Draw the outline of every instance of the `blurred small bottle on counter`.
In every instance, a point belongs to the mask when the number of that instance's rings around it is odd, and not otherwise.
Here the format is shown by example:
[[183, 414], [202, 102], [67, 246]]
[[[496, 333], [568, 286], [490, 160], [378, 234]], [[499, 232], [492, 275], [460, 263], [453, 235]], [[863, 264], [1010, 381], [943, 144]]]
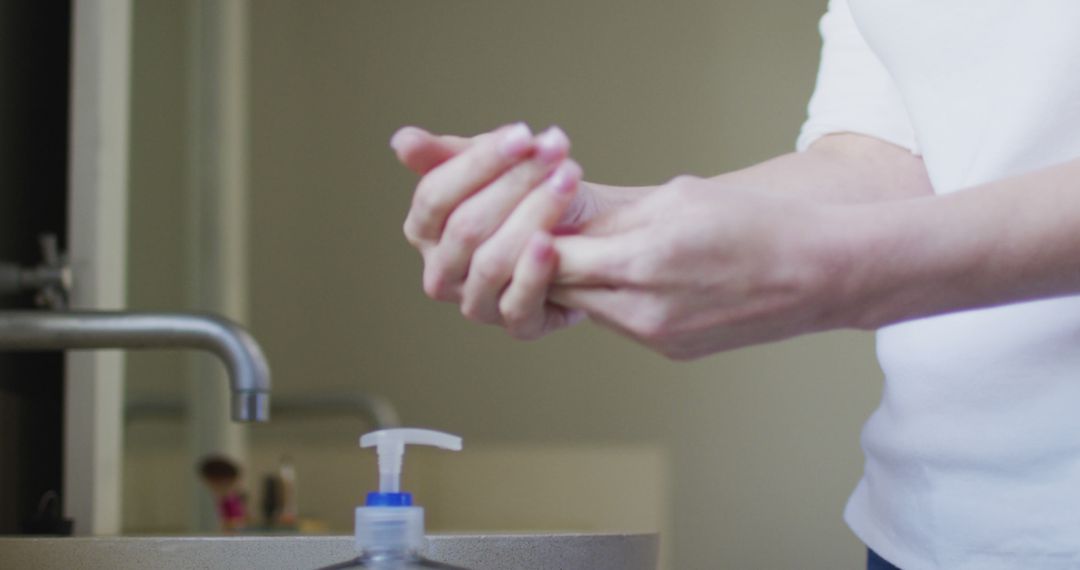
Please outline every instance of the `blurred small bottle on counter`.
[[280, 494], [280, 506], [276, 522], [278, 527], [296, 528], [298, 521], [298, 510], [296, 486], [296, 470], [289, 455], [285, 455], [280, 460], [278, 473]]
[[277, 531], [293, 531], [298, 530], [299, 523], [296, 487], [296, 470], [289, 455], [281, 457], [277, 473], [265, 476], [263, 481], [262, 508], [265, 529]]
[[246, 498], [239, 485], [240, 475], [240, 469], [235, 463], [223, 456], [209, 456], [200, 462], [199, 473], [214, 497], [222, 531], [229, 533], [242, 530], [247, 526], [246, 503]]
[[270, 474], [263, 477], [261, 508], [261, 513], [263, 516], [263, 527], [267, 530], [272, 530], [276, 525], [277, 515], [279, 511], [280, 481], [276, 474]]

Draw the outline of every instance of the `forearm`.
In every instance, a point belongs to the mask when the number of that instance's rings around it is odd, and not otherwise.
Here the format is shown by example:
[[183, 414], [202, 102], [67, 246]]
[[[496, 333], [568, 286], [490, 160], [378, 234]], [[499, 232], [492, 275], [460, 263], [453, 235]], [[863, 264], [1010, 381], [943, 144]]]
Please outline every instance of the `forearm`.
[[[930, 195], [932, 190], [922, 159], [904, 149], [870, 137], [852, 134], [839, 134], [822, 138], [804, 152], [783, 155], [747, 168], [712, 177], [708, 180], [719, 188], [735, 187], [746, 190], [781, 193], [822, 203], [861, 203], [893, 200]], [[602, 210], [632, 202], [656, 190], [661, 186], [638, 187], [620, 187], [586, 183], [596, 200], [597, 209]]]
[[822, 203], [863, 203], [896, 200], [933, 195], [933, 190], [922, 159], [905, 149], [868, 136], [852, 134], [839, 134], [823, 137], [803, 152], [787, 154], [744, 169], [721, 175], [713, 179], [719, 183], [756, 191], [772, 192]]
[[834, 273], [843, 281], [834, 288], [843, 298], [845, 324], [869, 329], [908, 319], [954, 311], [1080, 293], [1080, 158], [1059, 166], [943, 196], [889, 203], [835, 207], [829, 236], [836, 252], [843, 252], [837, 262], [843, 270]]

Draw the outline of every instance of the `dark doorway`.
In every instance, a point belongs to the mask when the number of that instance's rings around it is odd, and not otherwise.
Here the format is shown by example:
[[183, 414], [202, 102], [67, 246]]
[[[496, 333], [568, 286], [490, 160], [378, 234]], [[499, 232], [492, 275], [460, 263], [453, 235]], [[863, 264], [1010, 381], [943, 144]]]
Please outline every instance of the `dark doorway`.
[[[66, 250], [68, 135], [71, 16], [71, 2], [63, 0], [42, 1], [16, 0], [0, 2], [0, 260], [31, 266], [41, 263], [41, 251], [37, 237], [48, 232], [59, 236], [61, 248]], [[60, 352], [26, 353], [0, 353], [0, 535], [29, 533], [31, 519], [44, 495], [62, 491], [63, 425], [63, 358]], [[0, 298], [0, 309], [33, 307], [32, 295], [12, 295]]]

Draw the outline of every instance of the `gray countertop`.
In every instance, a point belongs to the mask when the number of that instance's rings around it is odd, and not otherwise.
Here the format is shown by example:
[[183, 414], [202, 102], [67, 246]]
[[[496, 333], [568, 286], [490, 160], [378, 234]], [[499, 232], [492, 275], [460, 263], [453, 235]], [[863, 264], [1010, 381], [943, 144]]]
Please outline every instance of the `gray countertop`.
[[[313, 569], [356, 557], [350, 536], [241, 537], [162, 537], [60, 538], [0, 537], [0, 568], [46, 570], [90, 569], [133, 570], [137, 569], [294, 570]], [[429, 535], [428, 558], [476, 570], [656, 570], [660, 537], [655, 534], [515, 534]]]

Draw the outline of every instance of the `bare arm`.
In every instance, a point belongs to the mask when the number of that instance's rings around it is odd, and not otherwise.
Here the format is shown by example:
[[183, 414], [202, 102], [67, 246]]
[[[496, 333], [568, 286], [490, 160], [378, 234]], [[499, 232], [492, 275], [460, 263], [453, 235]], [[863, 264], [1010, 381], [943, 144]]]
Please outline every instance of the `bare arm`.
[[[536, 152], [515, 158], [498, 154], [499, 140], [513, 131], [509, 127], [470, 139], [434, 135], [413, 127], [400, 130], [391, 143], [402, 162], [422, 175], [406, 223], [405, 233], [425, 258], [424, 289], [433, 298], [459, 303], [465, 317], [502, 326], [519, 338], [534, 338], [577, 320], [577, 314], [546, 301], [548, 286], [558, 264], [549, 232], [555, 226], [583, 226], [596, 217], [628, 208], [670, 186], [628, 188], [578, 182], [580, 171], [569, 161], [561, 166], [570, 145], [558, 129], [548, 131], [535, 140]], [[805, 152], [788, 154], [748, 168], [701, 181], [714, 194], [749, 192], [765, 196], [796, 197], [801, 201], [825, 204], [891, 201], [932, 194], [922, 160], [901, 148], [864, 135], [839, 134], [821, 138]], [[544, 186], [553, 192], [530, 191]], [[545, 153], [545, 140], [552, 147]]]
[[855, 312], [846, 316], [850, 324], [864, 328], [874, 328], [910, 318], [1047, 297], [1080, 293], [1080, 158], [1050, 168], [946, 195], [890, 204], [872, 204], [842, 208], [832, 213], [847, 224], [846, 232], [831, 231], [834, 246], [847, 270], [838, 290], [845, 291]]
[[[931, 195], [933, 191], [922, 159], [905, 149], [869, 136], [846, 133], [826, 136], [818, 140], [805, 152], [782, 155], [747, 168], [723, 174], [707, 179], [719, 187], [733, 187], [798, 196], [824, 203], [858, 203], [901, 199]], [[618, 187], [585, 182], [586, 191], [583, 195], [593, 196], [595, 212], [600, 212], [634, 201], [656, 190], [659, 186], [637, 187]]]
[[852, 327], [870, 329], [909, 319], [981, 307], [1080, 293], [1080, 158], [1054, 167], [946, 195], [869, 202], [825, 203], [794, 199], [788, 194], [740, 191], [716, 192], [715, 180], [677, 179], [665, 189], [589, 223], [579, 235], [556, 238], [560, 263], [551, 297], [561, 304], [586, 311], [592, 317], [671, 357], [687, 358], [821, 330]]

